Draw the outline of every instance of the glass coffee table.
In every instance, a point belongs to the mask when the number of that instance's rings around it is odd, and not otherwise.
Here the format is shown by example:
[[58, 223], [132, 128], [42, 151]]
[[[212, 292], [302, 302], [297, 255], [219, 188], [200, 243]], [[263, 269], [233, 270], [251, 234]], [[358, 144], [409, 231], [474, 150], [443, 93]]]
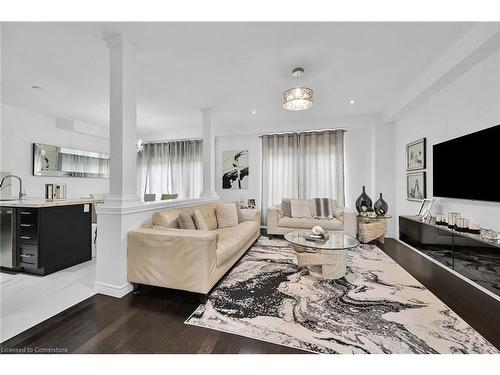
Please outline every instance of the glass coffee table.
[[307, 240], [306, 236], [310, 234], [311, 230], [298, 230], [289, 232], [284, 235], [285, 239], [292, 244], [292, 248], [297, 252], [297, 259], [299, 267], [307, 267], [312, 275], [326, 279], [338, 279], [346, 276], [347, 258], [347, 250], [356, 247], [361, 243], [356, 239], [341, 232], [329, 232], [329, 239], [325, 241], [315, 241]]

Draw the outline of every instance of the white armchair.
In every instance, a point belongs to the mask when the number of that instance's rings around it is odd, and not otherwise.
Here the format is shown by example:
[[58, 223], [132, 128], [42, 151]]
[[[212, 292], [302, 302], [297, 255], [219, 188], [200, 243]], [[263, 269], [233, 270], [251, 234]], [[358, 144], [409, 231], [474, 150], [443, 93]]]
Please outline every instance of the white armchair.
[[357, 218], [356, 213], [346, 208], [341, 208], [337, 214], [337, 216], [332, 219], [298, 218], [285, 217], [282, 212], [281, 203], [267, 210], [267, 233], [269, 237], [276, 235], [283, 235], [290, 231], [302, 229], [312, 229], [312, 227], [319, 225], [324, 229], [330, 231], [341, 231], [350, 236], [356, 238], [357, 234]]

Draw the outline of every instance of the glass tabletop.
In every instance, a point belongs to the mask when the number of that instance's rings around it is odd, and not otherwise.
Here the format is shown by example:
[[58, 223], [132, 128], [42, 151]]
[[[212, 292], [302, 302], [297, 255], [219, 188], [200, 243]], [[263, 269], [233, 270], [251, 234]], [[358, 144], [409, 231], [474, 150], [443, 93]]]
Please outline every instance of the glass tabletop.
[[392, 218], [392, 216], [391, 215], [377, 216], [367, 216], [359, 215], [358, 213], [357, 217], [361, 219], [372, 220], [374, 221], [379, 220], [387, 220]]
[[350, 236], [348, 236], [340, 232], [328, 232], [329, 236], [328, 240], [324, 241], [315, 241], [307, 240], [305, 237], [311, 234], [311, 230], [306, 230], [302, 231], [292, 231], [285, 234], [285, 239], [289, 242], [293, 244], [305, 247], [318, 249], [329, 250], [341, 250], [353, 248], [359, 245], [361, 243], [358, 240]]

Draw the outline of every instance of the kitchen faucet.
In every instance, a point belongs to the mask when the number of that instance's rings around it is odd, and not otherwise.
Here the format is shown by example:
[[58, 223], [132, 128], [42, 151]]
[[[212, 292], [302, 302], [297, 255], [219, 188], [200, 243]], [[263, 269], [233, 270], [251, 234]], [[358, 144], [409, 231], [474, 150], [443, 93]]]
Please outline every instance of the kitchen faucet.
[[0, 187], [1, 189], [3, 185], [5, 180], [8, 178], [17, 178], [19, 181], [19, 200], [21, 200], [27, 195], [23, 192], [22, 185], [22, 179], [19, 177], [15, 175], [7, 175], [3, 177], [0, 183]]

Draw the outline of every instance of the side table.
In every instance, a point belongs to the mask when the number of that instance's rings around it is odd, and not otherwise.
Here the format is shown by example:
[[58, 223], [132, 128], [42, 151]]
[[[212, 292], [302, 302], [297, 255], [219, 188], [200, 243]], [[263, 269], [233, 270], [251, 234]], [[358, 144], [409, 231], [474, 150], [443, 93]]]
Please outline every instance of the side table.
[[380, 243], [384, 243], [385, 235], [387, 231], [387, 220], [392, 217], [388, 215], [384, 216], [371, 217], [367, 216], [361, 216], [359, 214], [357, 218], [358, 222], [358, 240], [363, 243], [368, 243], [374, 240], [378, 240]]

